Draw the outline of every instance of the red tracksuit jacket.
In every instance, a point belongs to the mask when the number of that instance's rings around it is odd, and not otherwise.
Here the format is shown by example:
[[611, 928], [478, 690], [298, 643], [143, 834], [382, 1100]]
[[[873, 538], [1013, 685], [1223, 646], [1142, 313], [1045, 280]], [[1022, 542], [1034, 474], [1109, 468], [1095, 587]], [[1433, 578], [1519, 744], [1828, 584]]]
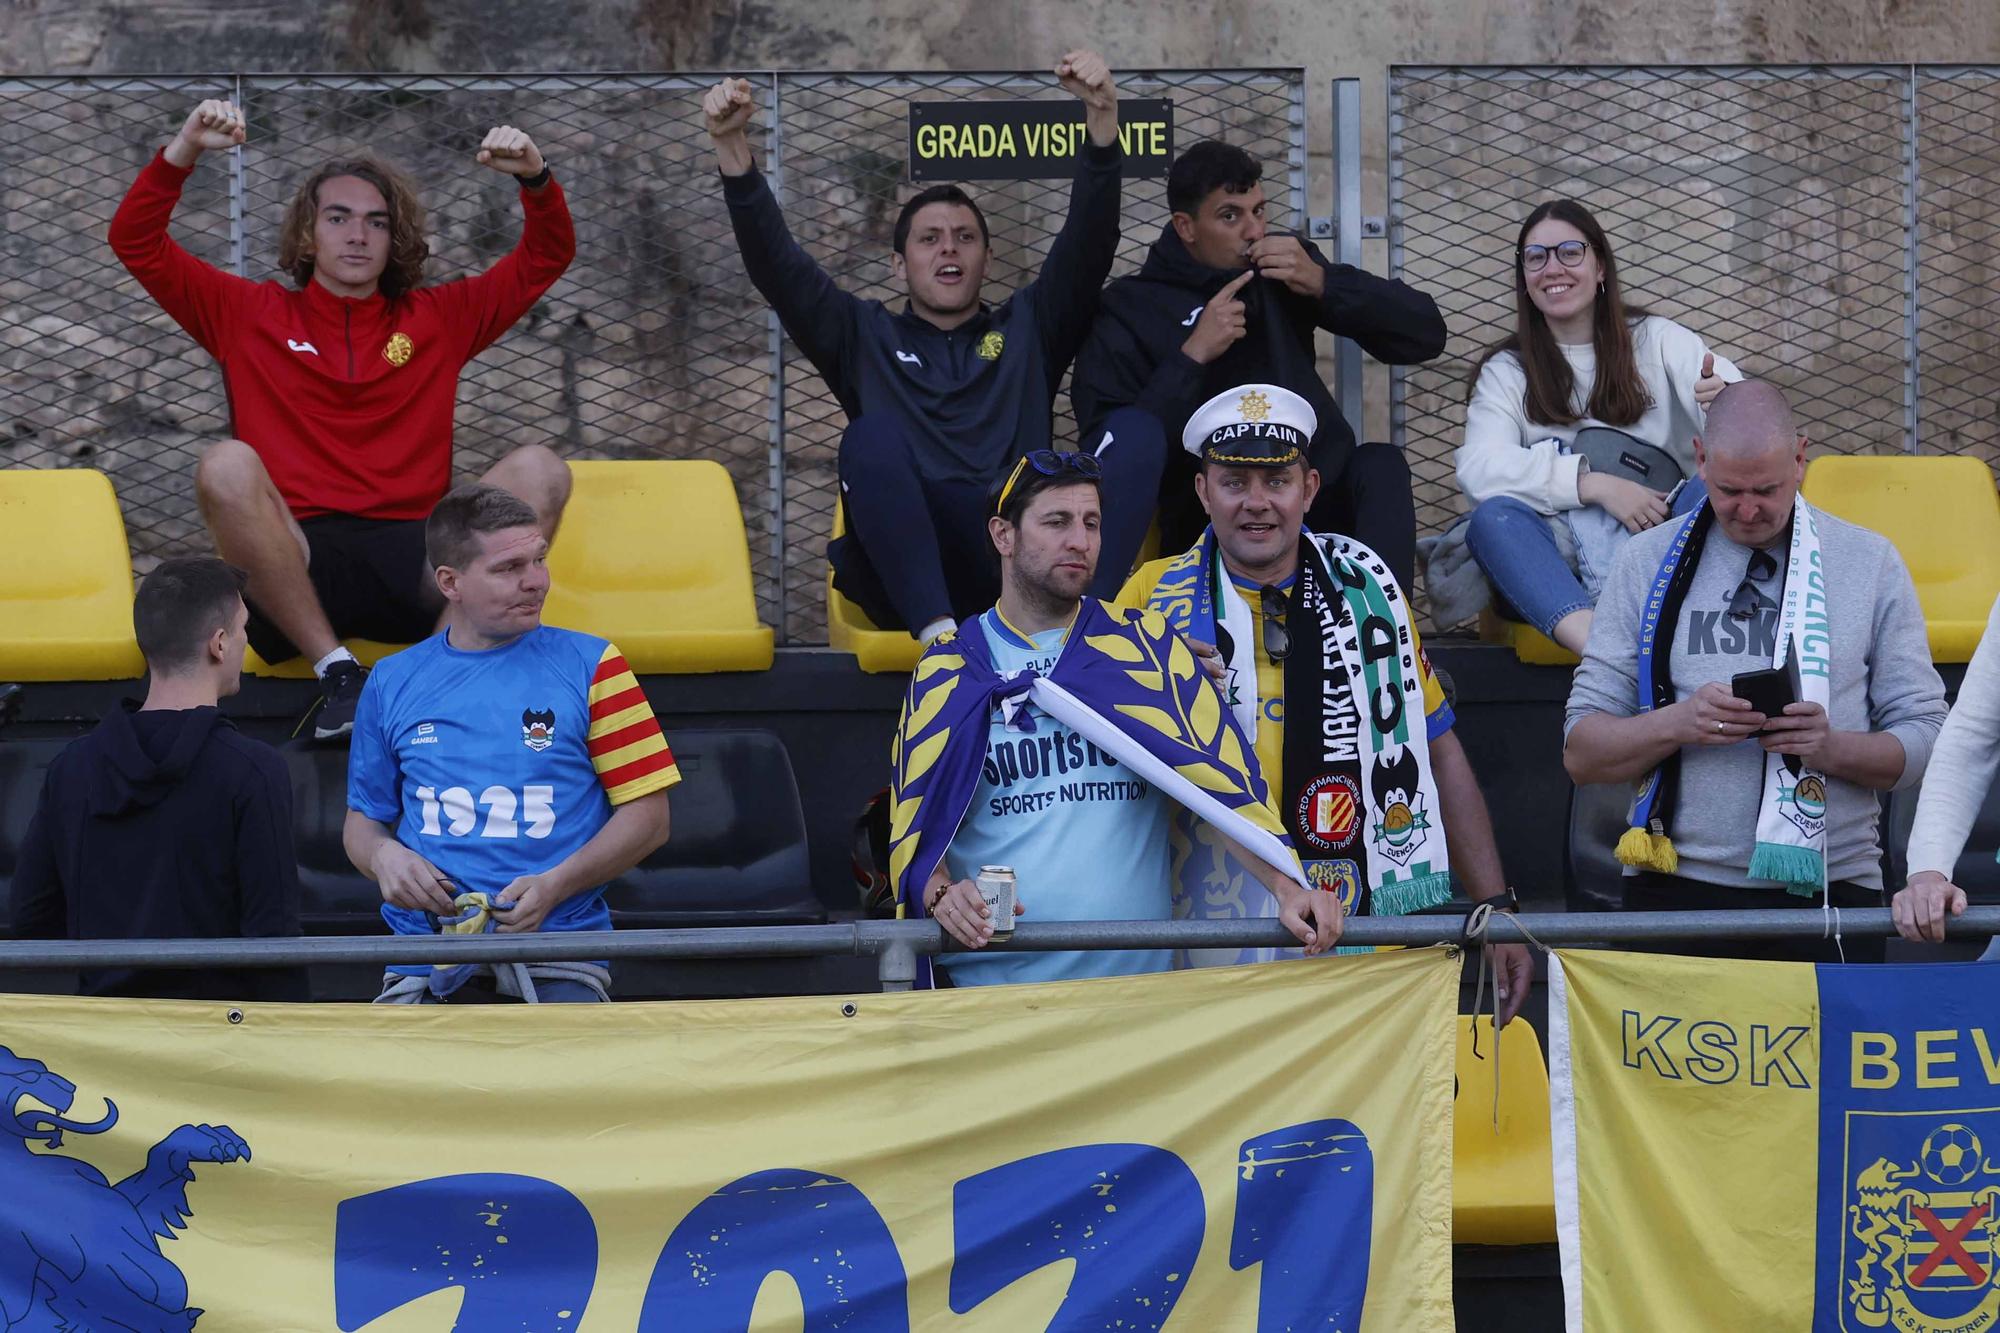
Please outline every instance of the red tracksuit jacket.
[[482, 275], [417, 289], [392, 302], [378, 294], [358, 301], [337, 297], [313, 281], [301, 292], [277, 281], [252, 282], [197, 260], [168, 237], [168, 223], [188, 174], [156, 155], [129, 190], [110, 225], [109, 240], [119, 259], [163, 308], [221, 364], [234, 434], [256, 450], [295, 517], [340, 513], [387, 519], [423, 519], [449, 486], [456, 385], [463, 366], [522, 316], [565, 270], [576, 252], [573, 228], [560, 185], [520, 191], [526, 221], [516, 249]]

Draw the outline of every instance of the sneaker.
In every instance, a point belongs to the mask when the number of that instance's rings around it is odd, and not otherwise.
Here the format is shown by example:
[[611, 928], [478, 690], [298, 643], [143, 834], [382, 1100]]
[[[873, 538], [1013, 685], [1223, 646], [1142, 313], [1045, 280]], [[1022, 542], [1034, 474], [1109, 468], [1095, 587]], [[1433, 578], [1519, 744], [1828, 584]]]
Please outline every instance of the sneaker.
[[322, 694], [320, 705], [314, 719], [314, 738], [325, 741], [346, 737], [351, 733], [367, 672], [358, 662], [343, 660], [330, 666], [320, 682]]

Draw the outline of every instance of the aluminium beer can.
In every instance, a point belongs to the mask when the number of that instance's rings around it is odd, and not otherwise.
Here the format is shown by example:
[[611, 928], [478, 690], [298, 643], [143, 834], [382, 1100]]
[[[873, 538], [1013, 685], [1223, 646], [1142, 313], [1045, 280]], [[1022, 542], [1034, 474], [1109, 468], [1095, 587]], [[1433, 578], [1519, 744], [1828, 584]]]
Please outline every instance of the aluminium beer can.
[[975, 880], [975, 886], [991, 915], [991, 922], [996, 939], [1010, 936], [1014, 928], [1016, 876], [1012, 867], [1001, 865], [982, 865]]

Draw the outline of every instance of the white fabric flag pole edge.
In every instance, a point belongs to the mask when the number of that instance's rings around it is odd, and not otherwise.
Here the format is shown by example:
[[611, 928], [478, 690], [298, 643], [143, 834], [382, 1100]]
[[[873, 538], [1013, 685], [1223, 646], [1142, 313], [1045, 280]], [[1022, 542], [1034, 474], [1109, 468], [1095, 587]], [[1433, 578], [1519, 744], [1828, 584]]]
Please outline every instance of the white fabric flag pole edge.
[[1556, 1226], [1563, 1291], [1566, 1333], [1583, 1333], [1583, 1273], [1579, 1216], [1576, 1115], [1566, 977], [1559, 952], [1550, 951], [1548, 971], [1549, 1002], [1548, 1008], [1551, 1139]]
[[1038, 676], [1031, 687], [1031, 697], [1044, 711], [1167, 792], [1175, 800], [1303, 889], [1311, 889], [1296, 858], [1278, 837], [1255, 825], [1173, 770], [1054, 681]]

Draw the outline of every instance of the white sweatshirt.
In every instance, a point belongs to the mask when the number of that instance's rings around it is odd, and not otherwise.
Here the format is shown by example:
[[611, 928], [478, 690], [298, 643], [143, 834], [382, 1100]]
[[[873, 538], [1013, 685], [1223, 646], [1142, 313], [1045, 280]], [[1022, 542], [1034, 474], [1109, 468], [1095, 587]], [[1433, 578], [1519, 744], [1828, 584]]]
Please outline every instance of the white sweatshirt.
[[1985, 631], [1965, 675], [1956, 700], [1938, 736], [1925, 778], [1907, 848], [1908, 872], [1935, 871], [1950, 879], [2000, 763], [2000, 600], [1996, 602]]
[[[1501, 351], [1482, 367], [1468, 407], [1464, 441], [1455, 458], [1460, 487], [1472, 504], [1508, 495], [1547, 515], [1582, 507], [1577, 492], [1580, 457], [1562, 452], [1583, 427], [1607, 425], [1588, 415], [1567, 426], [1535, 424], [1525, 416], [1526, 376], [1515, 353]], [[1688, 476], [1694, 473], [1693, 440], [1704, 418], [1693, 394], [1707, 348], [1699, 335], [1664, 317], [1649, 316], [1633, 325], [1634, 361], [1654, 404], [1633, 425], [1613, 427], [1671, 454]], [[1586, 412], [1596, 373], [1595, 346], [1559, 344], [1575, 375], [1574, 409]], [[1714, 367], [1719, 377], [1733, 383], [1744, 378], [1735, 365], [1718, 354]]]

